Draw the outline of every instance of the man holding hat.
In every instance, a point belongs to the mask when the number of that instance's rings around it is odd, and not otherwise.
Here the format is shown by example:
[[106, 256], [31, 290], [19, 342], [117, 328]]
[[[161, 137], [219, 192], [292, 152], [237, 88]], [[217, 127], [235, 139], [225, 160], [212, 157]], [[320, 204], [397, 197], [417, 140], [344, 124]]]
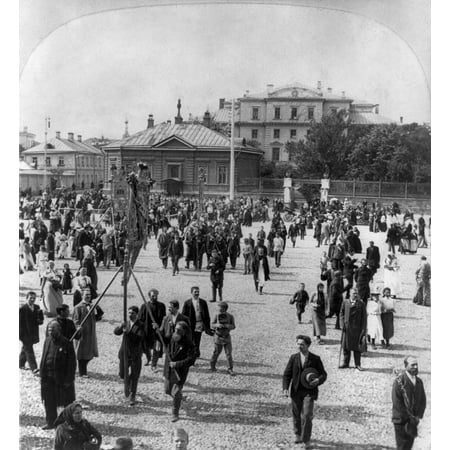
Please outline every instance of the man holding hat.
[[295, 443], [301, 443], [306, 450], [309, 445], [311, 434], [314, 402], [318, 397], [318, 386], [324, 383], [327, 377], [327, 374], [324, 368], [320, 357], [309, 352], [309, 348], [311, 344], [311, 337], [303, 335], [297, 335], [296, 341], [299, 352], [291, 356], [283, 374], [283, 393], [287, 398], [289, 395], [289, 386], [292, 408], [295, 439]]

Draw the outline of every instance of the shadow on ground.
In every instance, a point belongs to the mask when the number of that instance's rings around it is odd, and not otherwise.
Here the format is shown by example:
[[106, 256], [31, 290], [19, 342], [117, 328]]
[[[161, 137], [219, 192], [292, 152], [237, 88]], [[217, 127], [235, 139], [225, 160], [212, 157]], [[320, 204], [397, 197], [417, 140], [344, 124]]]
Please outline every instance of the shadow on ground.
[[386, 446], [382, 445], [364, 444], [359, 444], [339, 442], [329, 442], [318, 440], [312, 440], [312, 445], [313, 443], [315, 449], [322, 450], [346, 450], [350, 449], [355, 450], [395, 450], [395, 447]]

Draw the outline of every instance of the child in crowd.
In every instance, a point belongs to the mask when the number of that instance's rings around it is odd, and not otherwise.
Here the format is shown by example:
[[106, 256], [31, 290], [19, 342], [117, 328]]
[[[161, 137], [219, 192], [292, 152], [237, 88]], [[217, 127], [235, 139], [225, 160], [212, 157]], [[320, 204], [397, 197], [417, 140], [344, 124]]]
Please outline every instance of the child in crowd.
[[62, 285], [62, 289], [64, 294], [69, 294], [72, 289], [72, 283], [73, 275], [70, 269], [69, 264], [65, 263], [64, 265], [63, 274]]
[[304, 283], [300, 283], [299, 290], [296, 291], [290, 301], [290, 304], [295, 304], [296, 306], [298, 322], [300, 325], [301, 321], [301, 317], [305, 310], [306, 305], [309, 300], [309, 296], [305, 289], [305, 285]]
[[249, 238], [245, 238], [244, 241], [244, 245], [242, 251], [242, 252], [244, 259], [244, 275], [249, 274], [251, 274], [251, 265], [252, 261], [251, 260], [252, 248], [250, 244]]

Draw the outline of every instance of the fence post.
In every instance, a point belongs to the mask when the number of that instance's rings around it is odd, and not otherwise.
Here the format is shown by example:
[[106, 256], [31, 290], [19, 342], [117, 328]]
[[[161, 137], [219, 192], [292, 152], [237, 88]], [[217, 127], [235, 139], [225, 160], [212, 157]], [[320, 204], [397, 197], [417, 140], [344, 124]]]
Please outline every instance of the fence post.
[[380, 179], [379, 184], [378, 198], [381, 198], [381, 190], [382, 186], [382, 182]]
[[407, 190], [408, 186], [408, 182], [405, 182], [405, 199], [408, 198], [408, 188]]
[[356, 181], [354, 178], [353, 183], [353, 198], [355, 198], [356, 192]]

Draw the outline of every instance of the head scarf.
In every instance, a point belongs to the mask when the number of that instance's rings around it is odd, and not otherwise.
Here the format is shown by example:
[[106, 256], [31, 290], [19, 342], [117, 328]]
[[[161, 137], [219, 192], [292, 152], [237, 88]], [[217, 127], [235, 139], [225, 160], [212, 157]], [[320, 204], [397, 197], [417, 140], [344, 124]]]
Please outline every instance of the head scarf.
[[60, 414], [56, 420], [54, 424], [56, 426], [65, 422], [72, 426], [76, 426], [78, 424], [74, 421], [73, 417], [73, 413], [75, 412], [76, 407], [80, 407], [81, 409], [81, 404], [75, 401], [64, 408], [64, 409]]

